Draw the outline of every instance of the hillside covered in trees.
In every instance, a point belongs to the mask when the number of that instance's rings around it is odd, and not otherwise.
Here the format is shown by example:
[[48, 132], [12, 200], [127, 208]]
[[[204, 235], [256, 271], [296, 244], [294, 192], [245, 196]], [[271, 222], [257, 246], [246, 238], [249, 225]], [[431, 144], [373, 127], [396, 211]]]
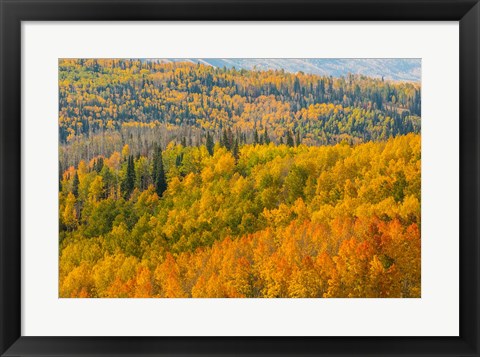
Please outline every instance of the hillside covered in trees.
[[63, 167], [77, 164], [82, 159], [88, 160], [99, 155], [109, 156], [115, 151], [120, 151], [125, 143], [129, 144], [133, 154], [151, 155], [155, 143], [159, 143], [165, 148], [170, 141], [191, 146], [206, 144], [207, 133], [217, 142], [221, 140], [227, 130], [241, 144], [263, 143], [266, 139], [278, 144], [287, 143], [289, 136], [306, 145], [328, 145], [346, 141], [352, 144], [374, 140], [385, 140], [393, 136], [420, 131], [421, 90], [419, 84], [387, 81], [350, 75], [345, 78], [322, 77], [300, 73], [293, 74], [282, 71], [252, 71], [217, 68], [189, 63], [159, 63], [136, 60], [61, 60], [59, 64], [59, 112], [60, 160]]
[[60, 218], [59, 297], [420, 297], [420, 190], [421, 186], [420, 87], [418, 83], [394, 82], [359, 76], [336, 78], [281, 71], [253, 71], [219, 68], [191, 63], [165, 63], [135, 60], [77, 60], [59, 61], [59, 214]]

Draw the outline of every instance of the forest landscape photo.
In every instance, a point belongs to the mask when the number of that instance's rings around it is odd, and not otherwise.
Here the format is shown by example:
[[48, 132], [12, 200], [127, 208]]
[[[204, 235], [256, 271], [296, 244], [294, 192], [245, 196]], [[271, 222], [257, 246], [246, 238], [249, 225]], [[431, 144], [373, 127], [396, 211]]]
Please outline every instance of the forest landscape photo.
[[171, 59], [58, 59], [59, 110], [58, 115], [59, 153], [58, 162], [59, 210], [59, 298], [421, 298], [421, 59], [215, 59], [207, 58]]

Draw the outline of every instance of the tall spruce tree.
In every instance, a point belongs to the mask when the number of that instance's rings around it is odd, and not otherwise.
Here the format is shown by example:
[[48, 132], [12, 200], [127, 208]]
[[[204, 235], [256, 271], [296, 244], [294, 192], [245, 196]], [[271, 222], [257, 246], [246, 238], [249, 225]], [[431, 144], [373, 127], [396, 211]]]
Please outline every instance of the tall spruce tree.
[[152, 180], [154, 184], [156, 182], [158, 167], [157, 169], [157, 164], [156, 164], [158, 159], [157, 159], [159, 148], [158, 144], [156, 142], [154, 145], [153, 151], [153, 155], [152, 174]]
[[228, 150], [230, 151], [232, 148], [231, 134], [231, 130], [229, 129], [225, 129], [223, 130], [222, 141], [222, 146], [223, 146]]
[[226, 146], [229, 151], [231, 151], [233, 150], [234, 142], [234, 136], [232, 131], [230, 127], [229, 127], [226, 132], [227, 134], [227, 142]]
[[287, 135], [286, 142], [287, 146], [292, 147], [294, 146], [294, 141], [292, 135], [290, 131], [287, 131]]
[[232, 153], [236, 161], [237, 160], [239, 159], [239, 147], [238, 138], [236, 138], [234, 142], [233, 149], [232, 148]]
[[264, 136], [264, 143], [268, 145], [270, 143], [270, 139], [268, 135], [267, 127], [265, 127]]
[[214, 142], [212, 137], [208, 131], [207, 133], [206, 142], [206, 146], [207, 150], [211, 156], [213, 155], [214, 151]]
[[153, 171], [153, 179], [156, 191], [159, 197], [161, 197], [167, 188], [165, 173], [163, 163], [162, 152], [160, 146], [157, 146], [154, 154]]
[[126, 175], [122, 183], [121, 188], [123, 196], [127, 199], [130, 196], [134, 189], [135, 181], [135, 174], [134, 159], [133, 155], [128, 156], [127, 165], [127, 170]]
[[104, 165], [104, 161], [101, 157], [94, 161], [93, 169], [98, 173], [100, 173]]
[[300, 136], [298, 131], [297, 130], [296, 137], [296, 146], [299, 146], [301, 142]]
[[77, 198], [78, 198], [79, 182], [79, 177], [77, 172], [76, 171], [73, 179], [72, 190], [73, 195]]

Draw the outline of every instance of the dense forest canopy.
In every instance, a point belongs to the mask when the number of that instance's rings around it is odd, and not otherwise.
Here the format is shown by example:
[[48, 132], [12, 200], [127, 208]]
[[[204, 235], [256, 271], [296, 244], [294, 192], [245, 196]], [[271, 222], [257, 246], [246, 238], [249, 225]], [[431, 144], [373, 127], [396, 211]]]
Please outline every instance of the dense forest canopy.
[[305, 146], [334, 144], [345, 140], [352, 144], [374, 140], [385, 140], [390, 137], [411, 132], [420, 133], [421, 88], [418, 83], [396, 82], [351, 75], [344, 78], [323, 77], [300, 73], [294, 74], [283, 71], [252, 71], [217, 68], [189, 63], [166, 63], [136, 60], [93, 60], [61, 60], [59, 64], [59, 134], [62, 145], [60, 159], [63, 166], [77, 164], [81, 158], [89, 160], [96, 155], [109, 155], [128, 142], [135, 155], [152, 153], [154, 143], [160, 139], [164, 148], [171, 141], [193, 145], [205, 144], [207, 133], [212, 135], [214, 142], [220, 141], [225, 129], [230, 129], [235, 136], [247, 143], [254, 143], [257, 136], [260, 141], [266, 132], [270, 141], [278, 144], [286, 142], [288, 135], [296, 136]]
[[359, 76], [335, 78], [280, 71], [253, 71], [216, 68], [199, 64], [128, 60], [60, 60], [60, 99], [59, 116], [60, 154], [59, 189], [60, 241], [59, 296], [64, 297], [420, 297], [421, 157], [420, 114], [420, 84], [386, 81]]

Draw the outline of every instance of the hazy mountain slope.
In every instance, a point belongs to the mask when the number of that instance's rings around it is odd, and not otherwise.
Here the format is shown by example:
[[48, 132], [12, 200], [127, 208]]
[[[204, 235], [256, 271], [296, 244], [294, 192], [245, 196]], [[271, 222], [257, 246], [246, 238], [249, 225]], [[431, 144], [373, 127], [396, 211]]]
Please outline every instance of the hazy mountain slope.
[[305, 59], [300, 58], [296, 59], [272, 58], [273, 59], [233, 58], [192, 58], [190, 59], [167, 59], [164, 61], [183, 61], [198, 62], [216, 67], [225, 67], [229, 68], [234, 67], [238, 69], [257, 69], [261, 70], [276, 69], [282, 69], [294, 73], [301, 71], [308, 73], [323, 75], [330, 75], [336, 77], [343, 76], [349, 73], [357, 74], [361, 74], [374, 77], [383, 77], [387, 79], [411, 81], [421, 81], [421, 59], [317, 59], [313, 58]]

